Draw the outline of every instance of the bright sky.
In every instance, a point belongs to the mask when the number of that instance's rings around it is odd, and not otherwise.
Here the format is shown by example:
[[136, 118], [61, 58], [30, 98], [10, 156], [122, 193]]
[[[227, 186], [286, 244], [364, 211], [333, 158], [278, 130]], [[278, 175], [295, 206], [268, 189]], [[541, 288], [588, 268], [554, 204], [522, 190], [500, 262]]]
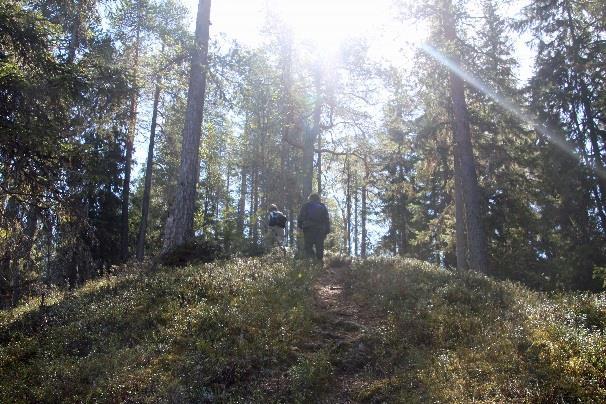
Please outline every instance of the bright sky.
[[[211, 7], [211, 37], [216, 37], [220, 32], [244, 45], [255, 47], [263, 42], [263, 28], [267, 19], [268, 10], [281, 16], [283, 20], [291, 26], [297, 42], [313, 42], [321, 51], [329, 53], [349, 37], [365, 37], [369, 46], [369, 57], [376, 62], [383, 62], [397, 66], [407, 67], [415, 50], [415, 46], [423, 42], [426, 31], [422, 25], [415, 25], [409, 21], [405, 22], [398, 18], [399, 12], [392, 6], [397, 0], [213, 0]], [[513, 39], [517, 58], [520, 64], [518, 75], [523, 83], [531, 75], [533, 54], [524, 43], [529, 39], [516, 35]], [[146, 136], [141, 136], [137, 144], [136, 159], [139, 164], [145, 164]], [[190, 26], [194, 30], [198, 0], [181, 0], [190, 11]], [[529, 0], [510, 0], [506, 5], [508, 14], [515, 15]], [[148, 125], [144, 118], [142, 124]]]
[[[265, 0], [214, 0], [211, 6], [211, 34], [221, 32], [225, 33], [243, 43], [252, 46], [259, 42], [261, 25], [264, 19], [265, 12], [264, 7]], [[195, 18], [198, 0], [183, 0], [190, 7], [192, 18]]]
[[[262, 29], [266, 20], [267, 10], [279, 15], [292, 29], [296, 40], [313, 43], [326, 53], [333, 50], [343, 41], [350, 37], [366, 37], [369, 42], [371, 56], [375, 59], [385, 59], [391, 62], [401, 61], [405, 56], [400, 50], [413, 50], [410, 41], [422, 40], [423, 30], [411, 24], [403, 24], [394, 18], [396, 14], [392, 7], [393, 0], [214, 0], [211, 7], [211, 34], [224, 33], [244, 44], [254, 47], [262, 41]], [[192, 18], [196, 18], [197, 0], [183, 0], [192, 12]]]
[[[292, 27], [296, 40], [313, 43], [324, 52], [330, 52], [349, 37], [365, 37], [369, 45], [369, 55], [373, 60], [402, 65], [408, 63], [417, 44], [423, 41], [426, 31], [423, 26], [401, 21], [398, 17], [398, 12], [392, 5], [398, 1], [390, 0], [213, 0], [211, 8], [211, 36], [222, 33], [248, 46], [255, 47], [263, 41], [262, 30], [266, 20], [268, 10], [279, 15]], [[529, 38], [522, 38], [517, 35], [513, 38], [517, 58], [520, 62], [519, 77], [523, 82], [530, 76], [532, 55], [525, 43]], [[506, 5], [508, 14], [513, 15], [530, 0], [510, 0]], [[193, 29], [198, 0], [182, 0], [191, 11]]]

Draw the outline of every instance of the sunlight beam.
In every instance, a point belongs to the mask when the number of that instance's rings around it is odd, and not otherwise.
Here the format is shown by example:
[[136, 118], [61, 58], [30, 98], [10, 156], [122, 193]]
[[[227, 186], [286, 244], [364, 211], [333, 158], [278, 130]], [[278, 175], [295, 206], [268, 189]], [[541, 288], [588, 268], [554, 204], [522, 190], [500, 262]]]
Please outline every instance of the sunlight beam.
[[587, 166], [571, 144], [565, 140], [564, 136], [549, 129], [544, 125], [538, 121], [538, 119], [508, 98], [499, 94], [496, 90], [481, 81], [466, 71], [457, 63], [434, 48], [427, 44], [419, 45], [421, 50], [465, 81], [492, 99], [519, 119], [547, 138], [553, 144], [560, 149], [580, 162], [581, 166], [585, 167], [602, 179], [606, 179], [606, 171], [597, 167]]
[[415, 30], [411, 25], [403, 25], [393, 17], [395, 12], [392, 0], [328, 0], [266, 0], [268, 10], [282, 21], [290, 28], [296, 41], [303, 44], [311, 44], [319, 53], [328, 54], [337, 53], [344, 45], [353, 40], [363, 39], [377, 55], [397, 60], [402, 46], [401, 40], [402, 36], [408, 40], [420, 40], [425, 30]]

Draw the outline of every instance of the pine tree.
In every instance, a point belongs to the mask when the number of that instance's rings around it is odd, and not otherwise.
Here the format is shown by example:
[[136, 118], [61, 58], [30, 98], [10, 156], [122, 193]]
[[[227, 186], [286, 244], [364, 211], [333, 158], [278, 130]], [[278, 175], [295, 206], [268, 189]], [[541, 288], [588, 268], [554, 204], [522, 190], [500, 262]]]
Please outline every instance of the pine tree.
[[206, 85], [206, 78], [208, 66], [208, 48], [211, 0], [200, 0], [198, 6], [195, 38], [195, 42], [192, 55], [186, 117], [183, 132], [181, 151], [181, 160], [176, 194], [166, 223], [163, 247], [163, 251], [167, 251], [179, 245], [183, 244], [194, 236], [194, 218], [196, 198], [196, 190], [200, 172], [199, 161], [199, 150]]

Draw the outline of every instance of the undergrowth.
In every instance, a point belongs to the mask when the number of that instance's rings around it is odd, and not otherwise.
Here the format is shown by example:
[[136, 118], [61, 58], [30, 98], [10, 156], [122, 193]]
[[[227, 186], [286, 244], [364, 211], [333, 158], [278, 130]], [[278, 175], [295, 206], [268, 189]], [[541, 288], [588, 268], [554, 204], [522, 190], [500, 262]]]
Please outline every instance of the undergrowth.
[[[335, 396], [338, 378], [347, 372], [355, 372], [355, 382], [347, 389], [351, 400], [362, 402], [601, 402], [606, 401], [606, 298], [604, 294], [547, 294], [531, 291], [515, 283], [496, 281], [478, 274], [449, 272], [415, 260], [375, 258], [362, 261], [335, 261], [336, 271], [346, 271], [345, 294], [373, 321], [357, 343], [365, 350], [344, 350], [335, 345], [310, 345], [318, 328], [329, 326], [313, 302], [313, 283], [321, 268], [308, 262], [264, 257], [210, 263], [180, 268], [162, 267], [152, 272], [136, 267], [89, 283], [74, 292], [55, 291], [42, 302], [36, 298], [12, 310], [0, 312], [0, 402], [315, 402]], [[347, 357], [363, 351], [363, 360]]]
[[372, 348], [373, 358], [361, 376], [362, 382], [356, 397], [359, 401], [437, 402], [604, 402], [606, 398], [606, 294], [560, 294], [550, 295], [531, 291], [520, 285], [509, 282], [496, 281], [478, 274], [449, 272], [415, 260], [385, 259], [377, 258], [358, 262], [349, 269], [349, 294], [359, 305], [366, 306], [381, 320], [365, 337]]
[[310, 283], [316, 267], [277, 261], [270, 257], [265, 259], [234, 260], [180, 268], [164, 268], [150, 273], [137, 269], [101, 280], [94, 281], [73, 293], [58, 293], [47, 299], [49, 306], [41, 308], [38, 298], [0, 316], [0, 402], [74, 402], [78, 401], [141, 402], [202, 402], [231, 401], [241, 397], [272, 395], [288, 399], [292, 394], [279, 379], [298, 361], [291, 348], [310, 331], [311, 303]]

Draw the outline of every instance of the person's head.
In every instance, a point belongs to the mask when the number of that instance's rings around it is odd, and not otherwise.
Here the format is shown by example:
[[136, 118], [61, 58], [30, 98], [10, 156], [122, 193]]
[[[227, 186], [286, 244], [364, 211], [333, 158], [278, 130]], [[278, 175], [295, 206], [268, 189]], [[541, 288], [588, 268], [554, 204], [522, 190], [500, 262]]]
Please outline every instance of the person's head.
[[318, 202], [318, 204], [321, 200], [321, 199], [319, 194], [314, 192], [309, 195], [308, 200], [311, 202]]
[[269, 211], [272, 212], [277, 211], [278, 209], [276, 205], [275, 204], [271, 204], [269, 208]]

